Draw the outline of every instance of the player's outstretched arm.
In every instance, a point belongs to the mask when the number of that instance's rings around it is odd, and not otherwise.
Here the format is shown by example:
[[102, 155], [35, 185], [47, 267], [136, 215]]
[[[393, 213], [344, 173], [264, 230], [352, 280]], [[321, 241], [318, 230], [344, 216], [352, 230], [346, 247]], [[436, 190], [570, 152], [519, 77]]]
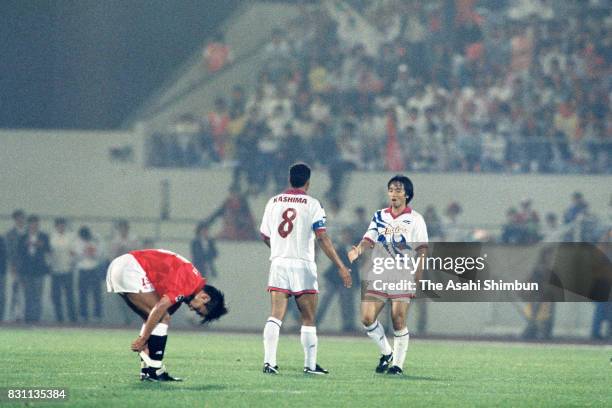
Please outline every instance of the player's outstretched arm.
[[346, 288], [350, 288], [352, 285], [352, 280], [350, 270], [344, 264], [338, 255], [335, 249], [331, 240], [325, 231], [317, 232], [317, 238], [319, 245], [329, 259], [337, 266], [339, 274]]
[[270, 238], [268, 237], [262, 237], [263, 242], [265, 243], [268, 248], [272, 247], [271, 246], [270, 242]]
[[371, 242], [364, 239], [360, 243], [355, 246], [354, 245], [348, 253], [348, 258], [351, 263], [352, 263], [363, 253], [365, 249], [369, 249], [373, 246]]
[[131, 347], [133, 351], [138, 352], [144, 350], [151, 333], [157, 324], [158, 324], [168, 311], [172, 304], [169, 298], [165, 295], [163, 295], [150, 312], [144, 326], [144, 329], [141, 335], [132, 343]]

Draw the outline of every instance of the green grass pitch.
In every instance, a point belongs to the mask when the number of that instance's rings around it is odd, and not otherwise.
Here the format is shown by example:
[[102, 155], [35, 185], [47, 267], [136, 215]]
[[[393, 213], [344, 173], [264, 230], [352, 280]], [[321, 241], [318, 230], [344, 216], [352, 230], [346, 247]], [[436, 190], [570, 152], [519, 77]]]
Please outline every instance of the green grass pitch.
[[[280, 406], [301, 407], [361, 407], [366, 406], [389, 407], [397, 406], [418, 407], [456, 406], [509, 407], [612, 406], [612, 348], [565, 345], [535, 345], [498, 343], [425, 341], [412, 337], [404, 375], [400, 378], [374, 374], [373, 369], [377, 362], [377, 350], [368, 338], [347, 338], [319, 336], [319, 362], [331, 372], [327, 377], [305, 377], [302, 372], [303, 352], [297, 336], [281, 333], [278, 357], [282, 375], [266, 376], [261, 373], [262, 345], [260, 335], [202, 332], [170, 332], [165, 361], [171, 374], [188, 378], [182, 383], [142, 383], [138, 380], [139, 360], [128, 348], [138, 330], [84, 329], [26, 329], [0, 328], [0, 388], [40, 387], [61, 387], [69, 389], [69, 400], [62, 403], [33, 404], [40, 406], [163, 407], [236, 407]], [[2, 395], [0, 406], [23, 406], [23, 402], [10, 402]]]

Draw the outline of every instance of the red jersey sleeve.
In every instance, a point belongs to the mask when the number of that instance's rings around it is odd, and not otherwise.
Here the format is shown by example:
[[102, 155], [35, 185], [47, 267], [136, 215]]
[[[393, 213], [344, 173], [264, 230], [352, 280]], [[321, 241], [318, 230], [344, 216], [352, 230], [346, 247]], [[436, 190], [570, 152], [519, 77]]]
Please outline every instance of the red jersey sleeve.
[[186, 259], [181, 256], [170, 251], [162, 250], [142, 250], [130, 252], [142, 267], [155, 290], [161, 296], [165, 295], [171, 300], [172, 304], [179, 302], [204, 288], [206, 281], [201, 275], [199, 271]]
[[170, 275], [168, 283], [164, 294], [168, 296], [173, 304], [179, 302], [204, 288], [206, 281], [200, 274], [198, 270], [191, 264], [185, 264], [176, 269], [174, 273]]

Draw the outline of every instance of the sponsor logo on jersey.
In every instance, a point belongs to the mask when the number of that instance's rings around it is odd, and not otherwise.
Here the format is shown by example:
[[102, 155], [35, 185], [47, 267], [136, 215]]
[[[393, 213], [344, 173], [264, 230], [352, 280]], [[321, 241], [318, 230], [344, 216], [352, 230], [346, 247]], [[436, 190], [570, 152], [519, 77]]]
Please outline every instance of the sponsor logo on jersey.
[[408, 233], [409, 231], [408, 229], [402, 226], [397, 226], [395, 227], [385, 227], [381, 234], [385, 235], [398, 234]]
[[273, 202], [274, 203], [278, 203], [276, 202], [283, 203], [292, 203], [307, 204], [307, 199], [303, 197], [293, 196], [286, 196], [282, 195], [280, 196], [274, 197]]

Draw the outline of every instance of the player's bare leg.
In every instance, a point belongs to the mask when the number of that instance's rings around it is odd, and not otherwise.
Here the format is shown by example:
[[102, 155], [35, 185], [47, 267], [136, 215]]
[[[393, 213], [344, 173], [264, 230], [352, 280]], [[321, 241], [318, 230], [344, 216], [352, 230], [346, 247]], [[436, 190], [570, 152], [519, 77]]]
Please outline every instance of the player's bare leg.
[[281, 326], [287, 310], [288, 299], [289, 295], [285, 293], [277, 291], [271, 291], [271, 314], [264, 327], [263, 335], [264, 351], [264, 365], [263, 372], [267, 374], [278, 374], [278, 368], [276, 359], [278, 342]]
[[318, 294], [303, 294], [296, 297], [296, 301], [301, 317], [302, 322], [301, 331], [301, 342], [304, 349], [305, 360], [304, 367], [304, 372], [308, 374], [326, 374], [329, 372], [317, 364], [317, 354], [318, 340], [316, 332], [316, 309], [318, 301]]
[[[154, 329], [149, 338], [146, 349], [139, 355], [143, 361], [141, 368], [141, 380], [177, 381], [181, 379], [171, 377], [165, 370], [162, 362], [167, 341], [168, 326], [171, 319], [167, 312]], [[161, 297], [154, 291], [149, 293], [126, 293], [121, 295], [131, 309], [135, 311], [145, 321], [153, 308]]]
[[394, 332], [393, 365], [388, 369], [387, 374], [402, 374], [403, 367], [407, 352], [409, 341], [409, 334], [406, 323], [409, 307], [409, 303], [404, 301], [396, 300], [391, 302], [391, 310]]
[[385, 302], [376, 298], [370, 297], [366, 297], [361, 303], [361, 321], [368, 336], [379, 348], [381, 355], [378, 365], [375, 370], [378, 373], [384, 373], [388, 368], [393, 358], [393, 351], [387, 339], [383, 325], [377, 318], [384, 306]]

